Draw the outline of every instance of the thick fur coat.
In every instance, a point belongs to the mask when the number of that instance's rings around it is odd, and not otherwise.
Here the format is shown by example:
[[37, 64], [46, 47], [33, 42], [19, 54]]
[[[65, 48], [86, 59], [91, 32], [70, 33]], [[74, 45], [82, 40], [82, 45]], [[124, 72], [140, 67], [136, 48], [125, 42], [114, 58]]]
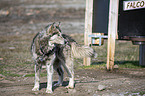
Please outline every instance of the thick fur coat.
[[33, 39], [31, 47], [31, 51], [33, 58], [35, 62], [35, 81], [34, 88], [31, 90], [36, 91], [38, 91], [40, 88], [40, 79], [39, 77], [41, 68], [44, 63], [46, 65], [47, 73], [47, 87], [46, 92], [48, 93], [52, 93], [53, 81], [53, 69], [58, 73], [59, 77], [58, 83], [54, 84], [54, 86], [57, 86], [62, 85], [63, 81], [63, 68], [65, 69], [68, 74], [69, 78], [69, 83], [67, 87], [65, 88], [74, 88], [74, 72], [73, 65], [74, 67], [73, 60], [75, 58], [92, 57], [96, 57], [97, 55], [95, 51], [90, 47], [86, 46], [82, 46], [78, 44], [77, 43], [76, 41], [67, 35], [66, 34], [62, 34], [60, 29], [59, 25], [55, 25], [54, 23], [49, 25], [44, 29], [44, 30], [36, 34], [36, 35]]

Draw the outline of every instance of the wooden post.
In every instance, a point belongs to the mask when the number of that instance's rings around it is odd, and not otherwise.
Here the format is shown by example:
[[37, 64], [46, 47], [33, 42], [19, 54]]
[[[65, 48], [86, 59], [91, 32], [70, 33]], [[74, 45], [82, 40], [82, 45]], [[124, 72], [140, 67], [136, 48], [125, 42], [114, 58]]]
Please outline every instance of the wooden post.
[[119, 0], [110, 0], [109, 14], [109, 18], [108, 31], [108, 41], [107, 56], [107, 70], [113, 70], [114, 65], [114, 61], [115, 49], [115, 42], [117, 34], [118, 19], [118, 14]]
[[[87, 45], [91, 44], [91, 37], [87, 37], [92, 34], [92, 24], [93, 10], [93, 0], [86, 0], [86, 6], [85, 19], [85, 27], [84, 40], [84, 44]], [[84, 58], [84, 64], [85, 66], [89, 66], [91, 63], [91, 58]]]

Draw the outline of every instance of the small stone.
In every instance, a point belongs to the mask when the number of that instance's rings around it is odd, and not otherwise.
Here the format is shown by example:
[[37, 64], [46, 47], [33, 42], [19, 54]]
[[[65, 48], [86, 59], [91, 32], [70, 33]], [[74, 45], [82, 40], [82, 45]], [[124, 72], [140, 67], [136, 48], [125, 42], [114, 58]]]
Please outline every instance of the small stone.
[[114, 65], [114, 69], [118, 69], [120, 67], [118, 65]]
[[7, 10], [0, 10], [0, 16], [5, 16], [9, 15], [10, 12]]
[[98, 88], [99, 91], [105, 90], [106, 88], [107, 87], [103, 85], [99, 85]]
[[0, 60], [3, 60], [3, 58], [0, 58]]
[[14, 49], [16, 48], [14, 47], [9, 47], [9, 49], [13, 50]]

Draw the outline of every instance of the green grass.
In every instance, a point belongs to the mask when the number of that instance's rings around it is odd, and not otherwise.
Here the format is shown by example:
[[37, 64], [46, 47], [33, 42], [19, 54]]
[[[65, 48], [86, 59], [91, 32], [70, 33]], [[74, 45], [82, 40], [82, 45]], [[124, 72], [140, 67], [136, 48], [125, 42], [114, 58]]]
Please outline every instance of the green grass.
[[102, 65], [96, 65], [84, 66], [80, 66], [79, 69], [105, 69], [106, 67], [106, 65], [104, 64], [100, 64]]
[[[114, 66], [115, 65], [117, 65], [119, 69], [128, 68], [134, 69], [145, 68], [143, 67], [138, 65], [138, 61], [126, 61], [122, 62], [115, 62]], [[79, 66], [80, 69], [106, 69], [106, 63], [104, 62], [94, 62], [89, 66]]]
[[[33, 73], [31, 74], [26, 74], [25, 77], [34, 77], [36, 75]], [[40, 73], [41, 78], [42, 77], [46, 77], [47, 75], [47, 73]]]
[[137, 66], [131, 63], [127, 63], [125, 64], [121, 64], [120, 63], [119, 68], [136, 68], [134, 69], [138, 68], [141, 68], [141, 66]]
[[[106, 64], [102, 64], [100, 65], [95, 65], [85, 66], [81, 66], [77, 69], [106, 69]], [[141, 66], [137, 66], [130, 63], [126, 63], [128, 64], [118, 65], [119, 70], [120, 69], [127, 68], [136, 69], [143, 68]]]
[[23, 75], [15, 74], [14, 75], [11, 71], [7, 71], [2, 69], [0, 70], [0, 74], [4, 75], [2, 76], [6, 76], [10, 77], [8, 76], [15, 77], [19, 77]]

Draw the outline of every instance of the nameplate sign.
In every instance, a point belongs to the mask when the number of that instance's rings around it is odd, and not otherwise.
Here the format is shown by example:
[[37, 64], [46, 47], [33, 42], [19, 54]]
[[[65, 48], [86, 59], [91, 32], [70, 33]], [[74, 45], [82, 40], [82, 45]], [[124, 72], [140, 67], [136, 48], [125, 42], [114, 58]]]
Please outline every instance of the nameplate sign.
[[145, 8], [145, 0], [140, 0], [136, 1], [124, 1], [123, 4], [123, 10], [125, 11], [130, 10], [134, 10], [138, 9]]

